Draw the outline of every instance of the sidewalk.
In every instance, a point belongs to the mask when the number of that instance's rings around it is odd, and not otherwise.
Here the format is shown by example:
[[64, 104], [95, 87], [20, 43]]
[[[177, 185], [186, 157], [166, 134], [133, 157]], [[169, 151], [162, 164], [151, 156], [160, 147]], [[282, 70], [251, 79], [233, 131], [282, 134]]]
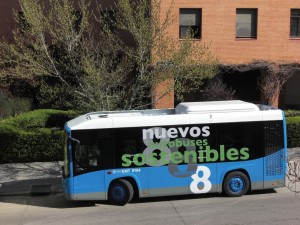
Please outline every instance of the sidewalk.
[[287, 174], [286, 179], [286, 187], [297, 194], [300, 193], [300, 179], [299, 181], [300, 173], [300, 147], [296, 148], [288, 149], [288, 155], [289, 161]]
[[61, 168], [63, 164], [62, 162], [35, 162], [33, 163], [24, 163], [4, 164], [0, 164], [0, 196], [18, 195], [37, 194], [47, 194], [61, 192], [62, 188]]
[[[35, 162], [33, 163], [4, 164], [0, 164], [0, 196], [18, 195], [39, 194], [46, 194], [57, 193], [62, 191], [62, 183], [61, 168], [63, 164], [62, 162]], [[299, 164], [298, 173], [300, 173], [300, 148], [294, 148], [288, 150], [289, 163], [292, 165]], [[297, 190], [300, 190], [300, 183], [297, 181]], [[287, 184], [291, 184], [288, 181]]]

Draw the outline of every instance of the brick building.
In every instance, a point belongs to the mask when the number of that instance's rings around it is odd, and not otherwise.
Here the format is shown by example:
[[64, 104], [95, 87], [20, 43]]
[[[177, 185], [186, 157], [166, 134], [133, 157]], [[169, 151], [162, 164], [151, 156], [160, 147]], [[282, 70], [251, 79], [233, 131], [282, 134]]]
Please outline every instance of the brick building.
[[[196, 42], [210, 44], [210, 48], [219, 60], [221, 64], [246, 64], [255, 60], [261, 60], [273, 62], [296, 63], [300, 63], [300, 2], [297, 0], [272, 0], [268, 1], [250, 0], [228, 0], [224, 1], [216, 0], [173, 0], [174, 3], [173, 12], [176, 17], [176, 22], [171, 26], [169, 31], [175, 39], [179, 42], [183, 39], [187, 30], [192, 29], [194, 32], [193, 37]], [[257, 87], [257, 80], [260, 75], [253, 72], [244, 77], [240, 75], [233, 79], [230, 75], [223, 75], [224, 81], [237, 90], [237, 97], [241, 99], [256, 102], [262, 101], [260, 92]], [[300, 72], [296, 72], [289, 80], [286, 84], [284, 90], [280, 95], [279, 102], [281, 106], [300, 108], [300, 93], [297, 88], [300, 83]], [[0, 1], [0, 37], [10, 38], [11, 32], [15, 25], [12, 16], [12, 8], [18, 9], [18, 0], [11, 0], [9, 1]], [[174, 96], [168, 96], [159, 102], [155, 107], [174, 107]], [[162, 0], [162, 12], [170, 6], [172, 0]], [[189, 99], [192, 100], [197, 100], [197, 94]], [[105, 5], [109, 1], [102, 1]]]
[[[275, 0], [266, 1], [252, 0], [229, 0], [225, 1], [213, 0], [190, 1], [182, 0], [174, 0], [174, 14], [178, 16], [177, 22], [173, 24], [170, 30], [174, 38], [180, 39], [184, 37], [184, 32], [188, 29], [194, 29], [194, 40], [203, 43], [209, 43], [211, 49], [217, 57], [221, 64], [246, 64], [256, 60], [260, 60], [273, 62], [296, 63], [300, 63], [300, 2], [296, 0], [289, 0], [285, 1]], [[237, 79], [232, 79], [229, 75], [225, 76], [225, 82], [237, 89], [243, 89], [249, 91], [248, 96], [242, 91], [237, 90], [238, 98], [255, 102], [262, 101], [261, 94], [257, 87], [258, 74], [249, 73], [249, 77], [241, 76]], [[279, 104], [283, 107], [300, 107], [300, 93], [297, 89], [300, 83], [300, 73], [296, 72], [288, 81], [285, 86], [284, 90], [280, 95]], [[163, 8], [169, 7], [171, 0], [163, 0]], [[192, 100], [197, 100], [197, 97], [193, 97]], [[164, 104], [168, 104], [166, 98]], [[169, 102], [170, 107], [173, 102]]]

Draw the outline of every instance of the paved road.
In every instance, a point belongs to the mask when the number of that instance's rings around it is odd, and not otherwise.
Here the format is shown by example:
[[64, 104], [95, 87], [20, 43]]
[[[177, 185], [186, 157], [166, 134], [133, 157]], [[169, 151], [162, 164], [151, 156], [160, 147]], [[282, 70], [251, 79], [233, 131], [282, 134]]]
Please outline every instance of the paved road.
[[231, 198], [216, 194], [212, 195], [188, 196], [184, 196], [168, 198], [156, 198], [143, 200], [139, 200], [122, 207], [109, 205], [104, 202], [90, 203], [92, 202], [70, 202], [65, 200], [61, 194], [50, 195], [46, 196], [4, 196], [0, 197], [0, 225], [44, 225], [48, 224], [55, 225], [68, 224], [77, 225], [87, 224], [91, 225], [95, 224], [112, 225], [156, 225], [160, 224], [167, 225], [189, 225], [193, 224], [218, 225], [249, 225], [253, 224], [258, 225], [300, 225], [300, 216], [299, 212], [300, 204], [300, 195], [296, 195], [285, 188], [281, 188], [274, 191], [257, 192], [238, 198]]
[[[64, 199], [61, 193], [49, 195], [32, 195], [19, 196], [0, 194], [0, 225], [43, 225], [47, 224], [56, 225], [66, 224], [79, 225], [85, 224], [122, 225], [150, 225], [154, 224], [173, 225], [188, 225], [192, 224], [219, 225], [261, 225], [269, 224], [282, 225], [300, 225], [300, 194], [296, 194], [285, 188], [281, 188], [274, 191], [262, 192], [258, 192], [238, 198], [231, 198], [216, 194], [211, 195], [185, 196], [165, 198], [157, 198], [140, 200], [122, 207], [113, 206], [109, 205], [105, 202], [71, 202]], [[0, 183], [5, 194], [10, 191], [15, 193], [14, 187], [22, 188], [26, 191], [30, 186], [29, 184], [42, 181], [47, 178], [47, 182], [59, 180], [61, 163], [33, 163], [31, 164], [18, 164], [16, 165], [8, 164], [0, 166]], [[289, 157], [290, 161], [294, 161], [300, 158], [299, 149], [293, 149], [289, 151]], [[295, 188], [300, 192], [300, 185], [295, 186], [291, 182], [287, 182], [291, 188]], [[41, 179], [32, 179], [32, 177]]]

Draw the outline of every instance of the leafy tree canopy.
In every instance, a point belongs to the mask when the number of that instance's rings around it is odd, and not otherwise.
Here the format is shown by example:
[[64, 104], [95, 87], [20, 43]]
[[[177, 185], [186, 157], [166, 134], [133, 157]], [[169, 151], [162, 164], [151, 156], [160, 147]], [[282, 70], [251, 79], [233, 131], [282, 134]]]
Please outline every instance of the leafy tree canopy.
[[[109, 8], [83, 0], [49, 0], [46, 5], [43, 1], [27, 0], [20, 0], [21, 12], [14, 12], [15, 19], [18, 25], [17, 29], [13, 31], [13, 42], [0, 41], [0, 76], [2, 83], [11, 86], [21, 81], [34, 89], [35, 96], [41, 106], [56, 108], [74, 108], [84, 110], [106, 110], [148, 108], [156, 101], [176, 89], [177, 98], [181, 99], [184, 93], [198, 89], [204, 79], [214, 76], [216, 72], [216, 58], [209, 52], [209, 47], [200, 42], [189, 38], [179, 41], [170, 35], [170, 27], [174, 24], [173, 3], [165, 12], [161, 11], [161, 0], [139, 0], [135, 1], [127, 0], [118, 1]], [[163, 82], [167, 83], [166, 89], [155, 98], [151, 95], [153, 87]]]

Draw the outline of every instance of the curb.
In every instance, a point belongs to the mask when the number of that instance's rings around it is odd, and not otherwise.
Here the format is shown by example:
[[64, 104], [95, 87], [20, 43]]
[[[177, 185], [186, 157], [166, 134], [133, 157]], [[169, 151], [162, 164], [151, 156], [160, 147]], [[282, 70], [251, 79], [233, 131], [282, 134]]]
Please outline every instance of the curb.
[[60, 178], [48, 178], [44, 179], [39, 179], [25, 180], [8, 182], [1, 184], [0, 185], [0, 196], [8, 196], [29, 195], [40, 195], [53, 194], [62, 192], [62, 179]]

